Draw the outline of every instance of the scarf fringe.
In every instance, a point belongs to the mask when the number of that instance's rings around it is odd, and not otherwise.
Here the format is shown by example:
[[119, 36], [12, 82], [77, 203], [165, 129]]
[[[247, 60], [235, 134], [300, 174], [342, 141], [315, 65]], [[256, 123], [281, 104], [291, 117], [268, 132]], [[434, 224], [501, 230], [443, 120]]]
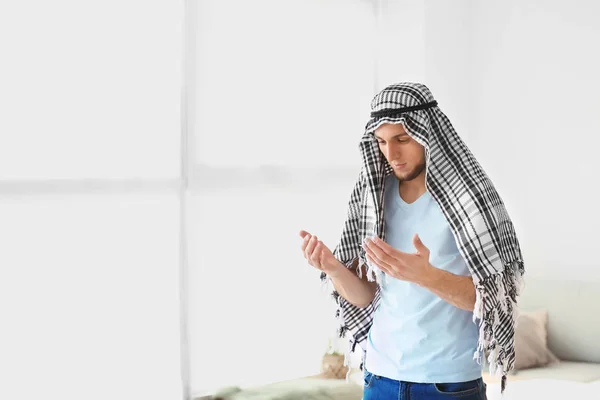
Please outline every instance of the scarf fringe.
[[[515, 360], [514, 334], [501, 336], [497, 333], [507, 323], [513, 331], [519, 314], [517, 302], [524, 284], [524, 266], [522, 260], [516, 260], [506, 264], [504, 270], [479, 281], [475, 283], [476, 295], [473, 317], [475, 323], [479, 322], [479, 334], [477, 350], [474, 354], [474, 359], [481, 365], [482, 355], [486, 354], [491, 376], [501, 376], [501, 394], [505, 390], [508, 373], [513, 369]], [[339, 338], [345, 338], [348, 331], [344, 315], [343, 298], [334, 290], [332, 280], [323, 272], [321, 278], [322, 282], [327, 285], [336, 306], [335, 316], [338, 323], [337, 334]], [[344, 355], [344, 365], [349, 368], [345, 379], [349, 381], [351, 372], [355, 366], [352, 361], [352, 355], [356, 352], [354, 338], [350, 336], [347, 349]], [[363, 352], [360, 368], [362, 370], [365, 356], [363, 348], [359, 346]], [[348, 267], [353, 263], [349, 262], [344, 264]], [[356, 272], [362, 275], [360, 269]], [[365, 271], [369, 275], [369, 271]]]
[[[347, 383], [350, 383], [350, 377], [352, 373], [357, 366], [352, 357], [356, 352], [357, 343], [351, 333], [349, 339], [345, 335], [350, 331], [346, 325], [344, 313], [344, 308], [342, 302], [346, 300], [336, 291], [331, 279], [326, 273], [322, 272], [320, 278], [324, 287], [326, 287], [335, 303], [335, 317], [338, 327], [337, 332], [337, 337], [348, 341], [344, 355], [344, 366], [348, 368], [345, 379]], [[358, 346], [362, 351], [362, 355], [360, 365], [358, 365], [359, 371], [363, 370], [365, 355], [365, 350]], [[357, 275], [362, 278], [362, 268], [363, 264], [359, 262], [357, 269]], [[372, 271], [366, 271], [369, 280], [373, 281], [376, 280]], [[355, 260], [355, 259], [342, 263], [349, 269]]]
[[523, 286], [524, 265], [522, 260], [516, 260], [506, 264], [504, 270], [475, 283], [476, 293], [476, 299], [473, 317], [474, 322], [479, 321], [479, 331], [478, 348], [473, 357], [480, 365], [482, 354], [486, 354], [489, 367], [489, 371], [492, 376], [501, 376], [501, 393], [503, 393], [506, 386], [507, 375], [513, 369], [515, 360], [514, 335], [499, 334], [499, 329], [506, 329], [506, 323], [514, 331], [518, 315], [517, 301]]

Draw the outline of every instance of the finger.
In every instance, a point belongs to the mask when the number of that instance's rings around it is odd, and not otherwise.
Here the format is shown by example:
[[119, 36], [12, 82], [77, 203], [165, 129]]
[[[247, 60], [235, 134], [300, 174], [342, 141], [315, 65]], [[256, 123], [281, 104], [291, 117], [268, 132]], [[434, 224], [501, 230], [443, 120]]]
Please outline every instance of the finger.
[[312, 235], [308, 234], [304, 237], [302, 244], [302, 252], [305, 253], [305, 258], [307, 258], [306, 253], [306, 249], [310, 239], [311, 239]]
[[376, 265], [384, 274], [390, 275], [392, 274], [392, 270], [390, 266], [384, 263], [380, 263], [380, 262], [372, 258], [372, 256], [367, 253], [366, 257], [371, 263]]
[[426, 254], [429, 252], [428, 248], [424, 245], [420, 238], [418, 234], [415, 234], [413, 238], [413, 244], [415, 248], [418, 255]]
[[375, 253], [369, 248], [365, 248], [366, 254], [366, 256], [370, 259], [372, 263], [376, 264], [380, 269], [390, 270], [392, 268], [390, 264], [384, 260], [383, 260]]
[[323, 244], [321, 241], [317, 241], [317, 243], [313, 252], [311, 259], [311, 264], [315, 267], [319, 269], [322, 269], [322, 260]]
[[306, 230], [301, 230], [299, 233], [301, 238], [305, 238], [308, 234], [310, 236], [309, 232], [305, 231]]
[[[379, 244], [370, 240], [366, 240], [365, 245], [365, 250], [369, 251], [379, 260], [388, 264], [393, 264], [395, 257], [389, 254], [381, 248]], [[383, 241], [378, 241], [381, 243]]]
[[[373, 241], [370, 242], [372, 249], [379, 250], [381, 254], [380, 258], [388, 261], [390, 264], [394, 262], [398, 263], [406, 263], [408, 259], [412, 254], [406, 253], [399, 250], [391, 246], [379, 238], [375, 237]], [[388, 258], [384, 257], [387, 256]]]
[[310, 260], [315, 247], [318, 241], [317, 236], [312, 236], [308, 242], [308, 243], [305, 250], [305, 257], [309, 260]]
[[370, 241], [369, 243], [373, 244], [375, 246], [379, 249], [384, 253], [388, 255], [393, 257], [398, 250], [391, 246], [387, 243], [378, 237], [373, 237]]

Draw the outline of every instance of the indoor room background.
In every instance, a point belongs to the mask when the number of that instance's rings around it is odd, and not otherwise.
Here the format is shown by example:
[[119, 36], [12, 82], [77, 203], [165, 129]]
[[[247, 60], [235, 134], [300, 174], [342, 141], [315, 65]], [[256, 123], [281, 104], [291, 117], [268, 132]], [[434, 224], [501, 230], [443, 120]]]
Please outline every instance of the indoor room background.
[[520, 239], [528, 275], [569, 280], [600, 280], [594, 252], [600, 215], [596, 209], [600, 109], [599, 5], [592, 1], [523, 1], [259, 0], [117, 1], [38, 1], [0, 6], [0, 109], [0, 316], [0, 398], [100, 398], [189, 399], [229, 385], [252, 386], [319, 374], [321, 357], [336, 329], [331, 301], [316, 272], [301, 255], [299, 230], [315, 232], [332, 250], [342, 229], [348, 198], [361, 164], [358, 149], [373, 95], [391, 82], [416, 81], [426, 84], [496, 186], [505, 203]]

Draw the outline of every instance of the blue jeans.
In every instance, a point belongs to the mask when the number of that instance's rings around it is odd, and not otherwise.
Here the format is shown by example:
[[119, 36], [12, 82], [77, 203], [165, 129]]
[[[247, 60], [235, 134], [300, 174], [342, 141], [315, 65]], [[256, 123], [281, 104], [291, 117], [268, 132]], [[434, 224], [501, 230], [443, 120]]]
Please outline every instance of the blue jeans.
[[487, 400], [486, 391], [486, 385], [481, 378], [471, 381], [456, 383], [418, 383], [399, 381], [375, 375], [364, 369], [364, 383], [363, 400], [457, 400]]

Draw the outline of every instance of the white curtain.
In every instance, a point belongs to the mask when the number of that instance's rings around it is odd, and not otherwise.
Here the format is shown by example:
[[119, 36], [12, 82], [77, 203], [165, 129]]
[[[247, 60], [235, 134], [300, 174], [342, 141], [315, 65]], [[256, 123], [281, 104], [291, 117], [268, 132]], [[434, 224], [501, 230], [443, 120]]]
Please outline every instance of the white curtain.
[[180, 213], [180, 95], [182, 76], [183, 3], [170, 1], [111, 0], [99, 2], [33, 0], [24, 3], [4, 1], [0, 7], [0, 47], [2, 51], [0, 82], [0, 313], [0, 399], [177, 399], [183, 397], [180, 348], [180, 259], [179, 251]]
[[190, 4], [186, 78], [188, 95], [189, 187], [187, 194], [188, 252], [187, 298], [189, 321], [190, 377], [192, 393], [202, 395], [224, 385], [248, 386], [318, 374], [329, 336], [335, 331], [331, 303], [318, 278], [319, 273], [307, 264], [300, 252], [300, 228], [318, 234], [332, 250], [341, 232], [349, 196], [360, 167], [359, 143], [368, 116], [375, 85], [375, 14], [373, 2], [357, 0], [235, 1], [207, 0]]

